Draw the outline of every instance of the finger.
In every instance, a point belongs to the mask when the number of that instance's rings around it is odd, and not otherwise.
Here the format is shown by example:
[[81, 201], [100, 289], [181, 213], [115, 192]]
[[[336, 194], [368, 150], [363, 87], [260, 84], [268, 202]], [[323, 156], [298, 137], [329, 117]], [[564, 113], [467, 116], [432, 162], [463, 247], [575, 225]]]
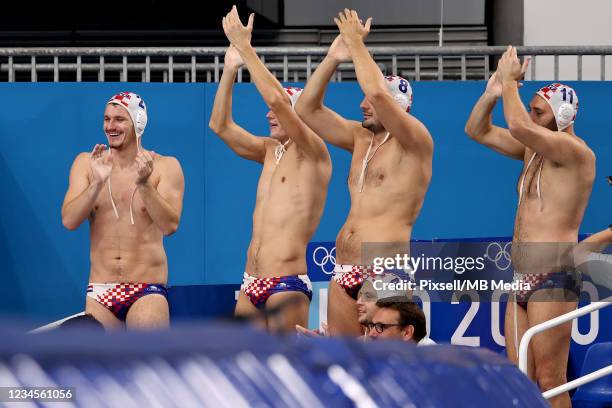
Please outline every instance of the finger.
[[90, 154], [91, 158], [94, 159], [95, 159], [97, 154], [98, 148], [98, 144], [96, 144], [93, 149], [91, 153]]
[[356, 10], [351, 10], [351, 17], [356, 20], [360, 22], [359, 17], [357, 13]]
[[232, 16], [235, 23], [235, 24], [239, 24], [242, 25], [237, 9], [238, 8], [234, 5], [232, 9]]
[[526, 57], [523, 62], [521, 69], [521, 73], [524, 74], [526, 71], [530, 63], [531, 59], [531, 57]]
[[254, 15], [254, 13], [251, 13], [249, 16], [247, 26], [248, 29], [251, 30], [253, 29]]
[[372, 17], [370, 17], [366, 20], [365, 29], [369, 32], [370, 30], [372, 21]]
[[335, 24], [337, 25], [340, 30], [341, 27], [341, 23], [339, 19], [335, 17], [334, 16], [334, 20], [333, 18]]
[[149, 153], [149, 152], [144, 151], [143, 154], [143, 156], [146, 162], [152, 162], [153, 160], [150, 154]]

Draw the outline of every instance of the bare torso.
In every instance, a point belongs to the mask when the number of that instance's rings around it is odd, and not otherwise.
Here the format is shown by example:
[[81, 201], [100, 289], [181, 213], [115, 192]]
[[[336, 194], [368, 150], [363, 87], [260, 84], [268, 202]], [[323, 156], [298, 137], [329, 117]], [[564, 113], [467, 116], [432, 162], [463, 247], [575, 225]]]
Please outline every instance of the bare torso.
[[[359, 182], [363, 160], [368, 150], [372, 133], [364, 129], [357, 129], [348, 183], [351, 200], [351, 208], [347, 219], [337, 236], [336, 243], [337, 263], [360, 265], [366, 263], [362, 258], [362, 243], [409, 243], [413, 225], [420, 211], [431, 177], [431, 157], [420, 157], [407, 153], [393, 136], [378, 150], [368, 165], [363, 189], [360, 193]], [[374, 141], [370, 156], [380, 141]]]
[[[564, 166], [537, 155], [527, 170], [527, 165], [534, 152], [527, 148], [525, 153], [524, 166], [518, 181], [517, 190], [520, 195], [520, 183], [525, 174], [522, 197], [516, 213], [513, 243], [512, 259], [516, 270], [525, 273], [545, 273], [559, 271], [560, 268], [571, 264], [570, 253], [572, 245], [577, 242], [579, 229], [590, 195], [595, 174], [594, 162]], [[537, 183], [540, 166], [542, 166], [540, 181], [540, 199], [537, 190]]]
[[274, 153], [276, 142], [267, 139], [265, 160], [258, 184], [256, 203], [253, 215], [253, 229], [252, 238], [247, 254], [246, 272], [252, 276], [265, 277], [306, 274], [307, 270], [305, 257], [307, 244], [318, 226], [323, 210], [327, 193], [327, 188], [331, 174], [331, 162], [328, 155], [326, 160], [307, 159], [293, 142], [288, 145], [287, 150], [277, 165]]
[[[167, 282], [168, 269], [166, 256], [163, 245], [163, 234], [150, 217], [138, 192], [135, 193], [132, 206], [134, 219], [134, 226], [130, 220], [130, 197], [136, 185], [137, 171], [135, 166], [123, 169], [115, 164], [110, 177], [113, 197], [120, 219], [116, 218], [111, 202], [107, 182], [99, 194], [89, 218], [90, 224], [90, 258], [91, 264], [90, 283], [131, 282], [158, 283], [164, 284]], [[163, 157], [157, 156], [154, 161], [155, 165], [150, 181], [154, 187], [158, 186]]]

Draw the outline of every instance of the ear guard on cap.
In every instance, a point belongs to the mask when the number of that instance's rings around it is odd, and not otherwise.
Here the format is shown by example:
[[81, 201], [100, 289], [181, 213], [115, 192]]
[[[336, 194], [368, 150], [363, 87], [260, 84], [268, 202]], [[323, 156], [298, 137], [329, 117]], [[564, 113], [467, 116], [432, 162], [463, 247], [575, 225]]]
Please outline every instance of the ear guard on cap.
[[401, 77], [397, 76], [385, 76], [386, 83], [389, 90], [391, 94], [394, 99], [406, 112], [410, 112], [413, 96], [412, 88], [407, 80]]
[[562, 131], [574, 123], [578, 110], [578, 99], [577, 95], [573, 89], [565, 84], [555, 83], [542, 88], [535, 93], [544, 99], [550, 105], [556, 121], [558, 131]]
[[108, 102], [108, 104], [117, 104], [122, 106], [126, 109], [132, 120], [137, 138], [140, 138], [144, 132], [147, 124], [147, 110], [143, 99], [138, 95], [132, 92], [122, 92], [113, 96]]

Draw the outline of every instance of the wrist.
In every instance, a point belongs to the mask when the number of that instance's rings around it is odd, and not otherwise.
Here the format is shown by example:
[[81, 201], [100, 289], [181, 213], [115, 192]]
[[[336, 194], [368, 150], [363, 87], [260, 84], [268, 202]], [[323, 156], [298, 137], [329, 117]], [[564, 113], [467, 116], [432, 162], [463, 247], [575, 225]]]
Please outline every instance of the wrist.
[[246, 41], [245, 42], [233, 44], [236, 49], [238, 50], [241, 55], [250, 51], [253, 51], [253, 47], [251, 46], [250, 42]]
[[358, 36], [350, 37], [343, 36], [343, 40], [348, 49], [361, 43], [363, 44], [362, 38]]
[[236, 75], [240, 67], [231, 65], [224, 64], [223, 72], [224, 72], [230, 75]]
[[342, 60], [332, 55], [327, 54], [324, 60], [326, 60], [331, 64], [335, 65], [335, 66], [339, 65], [342, 61]]
[[484, 93], [484, 97], [492, 101], [496, 101], [502, 96], [498, 93], [496, 93], [487, 89]]

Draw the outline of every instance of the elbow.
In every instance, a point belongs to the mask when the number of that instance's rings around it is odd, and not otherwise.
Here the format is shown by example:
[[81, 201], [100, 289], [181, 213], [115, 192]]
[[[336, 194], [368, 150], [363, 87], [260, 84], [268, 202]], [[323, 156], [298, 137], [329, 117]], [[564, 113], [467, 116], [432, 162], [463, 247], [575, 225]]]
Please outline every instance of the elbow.
[[390, 97], [391, 96], [388, 91], [387, 89], [377, 87], [377, 88], [366, 94], [367, 97], [370, 102], [375, 106], [381, 102], [386, 98]]
[[178, 229], [179, 224], [178, 219], [177, 221], [173, 221], [169, 223], [165, 227], [163, 231], [164, 236], [169, 236], [174, 234]]
[[513, 137], [518, 138], [524, 137], [530, 132], [531, 128], [530, 123], [525, 122], [527, 121], [513, 119], [508, 121], [508, 129]]
[[285, 93], [275, 90], [268, 95], [267, 101], [269, 106], [272, 111], [275, 111], [282, 108], [286, 105], [290, 103], [289, 99]]
[[468, 123], [465, 127], [464, 130], [468, 137], [471, 139], [476, 141], [480, 139], [479, 135], [480, 136], [478, 131], [473, 126]]
[[481, 138], [483, 133], [479, 128], [468, 121], [468, 122], [465, 126], [464, 131], [470, 139], [474, 140], [475, 141], [479, 141]]
[[62, 223], [64, 227], [68, 230], [72, 231], [77, 229], [78, 225], [67, 217], [66, 216], [62, 216]]
[[214, 133], [219, 134], [223, 132], [224, 127], [222, 123], [214, 118], [211, 118], [209, 122], [209, 127]]

